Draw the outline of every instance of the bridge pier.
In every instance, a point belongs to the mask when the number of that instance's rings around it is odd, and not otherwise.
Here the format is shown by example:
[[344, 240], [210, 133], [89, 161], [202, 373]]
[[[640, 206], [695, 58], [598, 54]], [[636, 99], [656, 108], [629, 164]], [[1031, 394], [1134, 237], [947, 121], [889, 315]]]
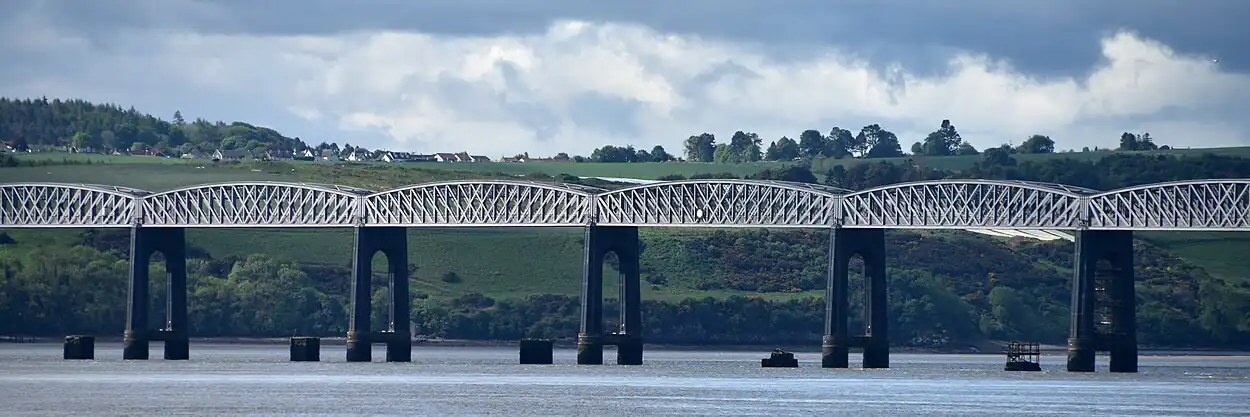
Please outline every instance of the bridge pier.
[[[637, 227], [602, 227], [591, 224], [585, 227], [583, 286], [581, 300], [581, 327], [578, 337], [577, 364], [603, 364], [603, 345], [615, 345], [618, 349], [617, 363], [621, 365], [641, 365], [643, 357], [643, 343], [641, 335], [642, 316], [641, 311], [640, 243]], [[619, 278], [620, 328], [611, 334], [603, 335], [603, 260], [608, 253], [615, 253], [619, 261]]]
[[[833, 228], [830, 233], [829, 265], [825, 298], [826, 306], [825, 330], [822, 342], [822, 368], [849, 368], [849, 351], [853, 346], [864, 349], [863, 368], [889, 368], [889, 358], [887, 288], [884, 229], [855, 229]], [[858, 254], [864, 262], [865, 286], [866, 331], [862, 334], [853, 336], [848, 329], [849, 310], [848, 289], [850, 259]]]
[[[1070, 327], [1067, 368], [1068, 372], [1093, 372], [1095, 368], [1095, 355], [1097, 351], [1108, 351], [1110, 355], [1110, 372], [1137, 372], [1136, 305], [1132, 239], [1132, 231], [1081, 230], [1076, 233], [1075, 242]], [[1100, 286], [1106, 292], [1106, 307], [1109, 311], [1110, 331], [1100, 335], [1096, 326], [1098, 311], [1097, 293]], [[1103, 270], [1098, 269], [1099, 261], [1105, 261], [1111, 268]]]
[[[189, 344], [187, 308], [186, 247], [185, 228], [152, 228], [134, 227], [131, 231], [130, 262], [130, 283], [126, 326], [123, 338], [123, 360], [149, 360], [149, 345], [152, 340], [164, 341], [164, 359], [169, 360], [185, 360], [189, 358]], [[163, 253], [166, 263], [167, 318], [164, 328], [154, 332], [149, 330], [150, 290], [149, 270], [151, 257], [156, 252]]]
[[[407, 232], [404, 227], [356, 227], [353, 254], [353, 272], [351, 290], [351, 303], [346, 345], [346, 362], [368, 362], [372, 360], [371, 349], [372, 343], [384, 343], [386, 347], [386, 362], [410, 362], [412, 344], [409, 324], [411, 305], [407, 259], [408, 255]], [[372, 257], [379, 251], [385, 254], [388, 265], [388, 286], [390, 297], [388, 330], [379, 332], [371, 331], [372, 293]]]

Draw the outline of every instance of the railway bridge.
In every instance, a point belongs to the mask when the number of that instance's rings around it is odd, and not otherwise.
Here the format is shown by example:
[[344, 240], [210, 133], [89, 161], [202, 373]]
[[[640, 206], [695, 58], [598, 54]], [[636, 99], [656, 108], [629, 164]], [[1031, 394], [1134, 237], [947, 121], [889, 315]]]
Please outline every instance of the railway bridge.
[[[822, 367], [846, 368], [850, 348], [862, 348], [864, 368], [889, 367], [884, 229], [957, 229], [996, 233], [1012, 230], [1070, 233], [1075, 245], [1067, 370], [1077, 372], [1094, 371], [1096, 351], [1109, 351], [1111, 372], [1136, 372], [1137, 356], [1132, 231], [1250, 231], [1250, 179], [1215, 179], [1149, 184], [1105, 192], [1057, 184], [1016, 181], [950, 180], [899, 183], [861, 191], [810, 184], [751, 180], [696, 180], [661, 182], [611, 190], [576, 185], [494, 180], [424, 183], [379, 192], [338, 185], [272, 182], [238, 182], [197, 185], [159, 192], [104, 185], [52, 183], [0, 183], [0, 228], [128, 228], [131, 232], [130, 284], [123, 359], [148, 359], [150, 340], [165, 341], [165, 359], [188, 359], [185, 228], [351, 228], [355, 234], [351, 304], [346, 353], [348, 362], [371, 361], [371, 343], [387, 344], [387, 361], [411, 361], [406, 229], [432, 227], [578, 227], [586, 230], [577, 363], [603, 364], [603, 345], [617, 345], [619, 364], [642, 364], [641, 314], [638, 227], [757, 228], [811, 228], [828, 230], [830, 241]], [[371, 260], [377, 251], [386, 254], [390, 279], [390, 325], [378, 332], [370, 328]], [[167, 259], [168, 318], [163, 329], [148, 329], [149, 258], [158, 251]], [[609, 332], [604, 328], [602, 263], [609, 252], [620, 259], [620, 327]], [[855, 255], [864, 260], [866, 284], [865, 329], [848, 329], [848, 263]], [[1109, 310], [1110, 332], [1100, 333], [1096, 327], [1096, 307]], [[1105, 305], [1097, 305], [1096, 287], [1106, 290]], [[1102, 272], [1095, 267], [1102, 260], [1112, 267]]]

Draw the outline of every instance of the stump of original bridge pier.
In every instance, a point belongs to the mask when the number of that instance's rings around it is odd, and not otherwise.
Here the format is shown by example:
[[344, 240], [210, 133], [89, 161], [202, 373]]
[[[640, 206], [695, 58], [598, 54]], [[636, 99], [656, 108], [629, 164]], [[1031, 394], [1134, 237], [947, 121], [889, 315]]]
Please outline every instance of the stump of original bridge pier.
[[70, 335], [65, 338], [63, 353], [64, 360], [94, 360], [94, 344], [95, 340], [94, 336], [82, 335]]
[[797, 360], [792, 353], [777, 348], [774, 352], [772, 352], [769, 358], [761, 359], [761, 366], [766, 368], [775, 367], [798, 367], [798, 363]]
[[316, 337], [292, 337], [290, 340], [290, 360], [294, 362], [319, 362], [320, 344], [320, 338]]
[[1007, 361], [1004, 367], [1005, 371], [1040, 371], [1040, 349], [1038, 343], [1034, 342], [1021, 343], [1023, 342], [1011, 341], [1006, 348]]
[[540, 365], [553, 364], [553, 341], [546, 339], [524, 339], [519, 342], [519, 360], [520, 364], [536, 364]]

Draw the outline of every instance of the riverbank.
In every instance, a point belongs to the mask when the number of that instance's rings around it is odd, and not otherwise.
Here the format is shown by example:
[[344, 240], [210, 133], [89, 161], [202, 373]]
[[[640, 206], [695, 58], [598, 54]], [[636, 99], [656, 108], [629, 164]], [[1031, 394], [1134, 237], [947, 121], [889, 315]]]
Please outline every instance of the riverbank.
[[[668, 351], [703, 351], [746, 352], [769, 351], [779, 348], [793, 352], [803, 353], [820, 352], [818, 344], [776, 344], [772, 345], [754, 344], [721, 345], [711, 344], [696, 345], [676, 344], [647, 344], [645, 349]], [[1002, 354], [1006, 341], [986, 341], [975, 344], [937, 348], [906, 346], [891, 346], [891, 352], [901, 353], [948, 354]], [[1139, 349], [1139, 355], [1160, 356], [1190, 356], [1233, 357], [1250, 356], [1250, 351], [1240, 351], [1223, 349], [1143, 347]], [[438, 347], [515, 347], [518, 341], [494, 340], [420, 339], [413, 342], [414, 347], [430, 346]], [[207, 338], [191, 338], [191, 344], [236, 345], [285, 345], [289, 343], [289, 338], [211, 337]], [[49, 344], [63, 342], [62, 338], [13, 336], [0, 336], [0, 343], [20, 344], [25, 343]], [[1039, 345], [1041, 353], [1050, 355], [1066, 353], [1066, 345]], [[344, 345], [347, 341], [342, 337], [322, 337], [322, 345]], [[576, 342], [572, 338], [553, 341], [555, 346], [561, 348], [576, 348]], [[97, 336], [96, 343], [122, 343], [121, 336]]]

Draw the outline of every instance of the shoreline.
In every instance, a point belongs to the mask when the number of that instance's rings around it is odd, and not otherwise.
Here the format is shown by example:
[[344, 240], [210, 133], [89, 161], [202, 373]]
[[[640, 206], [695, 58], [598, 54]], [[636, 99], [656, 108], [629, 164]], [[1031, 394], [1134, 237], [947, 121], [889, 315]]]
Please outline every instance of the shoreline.
[[[648, 350], [677, 351], [767, 352], [778, 348], [797, 353], [820, 353], [818, 345], [801, 344], [699, 344], [695, 345], [654, 343], [645, 345]], [[893, 353], [934, 354], [971, 354], [1002, 355], [1004, 342], [988, 341], [975, 345], [939, 348], [932, 348], [905, 346], [891, 346], [889, 350]], [[1250, 356], [1250, 351], [1208, 348], [1160, 348], [1140, 347], [1139, 356]], [[413, 347], [515, 347], [519, 341], [511, 340], [420, 339], [413, 341]], [[189, 339], [192, 344], [263, 346], [288, 345], [289, 338], [207, 337]], [[61, 344], [65, 339], [50, 337], [0, 336], [0, 344]], [[1066, 354], [1067, 348], [1061, 345], [1040, 345], [1040, 352], [1047, 355]], [[346, 345], [346, 337], [321, 337], [322, 346]], [[553, 345], [558, 348], [576, 348], [575, 339], [556, 339]], [[96, 336], [96, 343], [122, 343], [122, 336]]]

